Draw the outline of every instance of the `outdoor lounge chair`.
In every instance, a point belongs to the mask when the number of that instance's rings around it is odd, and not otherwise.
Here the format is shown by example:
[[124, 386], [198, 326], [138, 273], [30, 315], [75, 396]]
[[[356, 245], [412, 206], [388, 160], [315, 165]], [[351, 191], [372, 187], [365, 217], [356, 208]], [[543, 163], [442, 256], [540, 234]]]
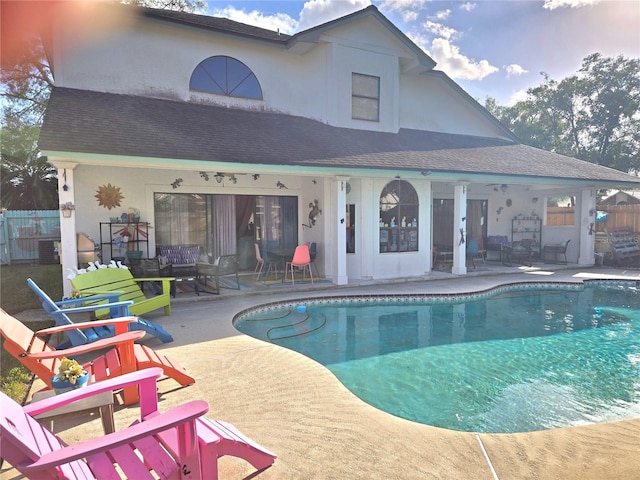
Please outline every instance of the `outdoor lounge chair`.
[[[558, 263], [567, 264], [566, 251], [570, 240], [566, 240], [558, 244], [545, 244], [543, 247], [543, 259], [545, 263]], [[559, 260], [558, 255], [563, 255], [563, 260]]]
[[[61, 358], [96, 352], [106, 348], [112, 348], [89, 362], [83, 364], [83, 368], [88, 371], [94, 381], [99, 381], [146, 368], [157, 366], [163, 369], [165, 375], [172, 378], [184, 386], [195, 383], [195, 379], [189, 375], [175, 360], [148, 347], [135, 343], [146, 334], [142, 331], [128, 331], [128, 324], [136, 321], [136, 317], [128, 317], [67, 325], [53, 327], [35, 332], [0, 308], [0, 335], [5, 338], [3, 346], [6, 350], [46, 384], [48, 388], [52, 388], [51, 379], [57, 373]], [[92, 343], [63, 350], [57, 350], [40, 337], [70, 330], [99, 327], [113, 324], [116, 336], [99, 340]], [[136, 389], [124, 390], [124, 400], [127, 406], [138, 401]]]
[[[191, 401], [162, 413], [158, 411], [156, 380], [162, 373], [159, 368], [151, 368], [85, 387], [22, 407], [4, 394], [0, 392], [0, 450], [3, 458], [26, 477], [33, 480], [59, 478], [78, 479], [134, 478], [140, 480], [156, 478], [171, 479], [218, 479], [217, 458], [224, 455], [231, 455], [244, 459], [260, 470], [271, 466], [277, 456], [251, 440], [229, 424], [209, 420], [203, 416], [209, 409], [207, 402], [200, 400]], [[34, 416], [81, 399], [122, 388], [133, 388], [139, 391], [140, 403], [140, 420], [119, 431], [71, 445], [67, 444], [36, 420]]]
[[[27, 281], [29, 286], [39, 297], [44, 310], [54, 319], [57, 325], [70, 325], [74, 323], [68, 315], [75, 313], [92, 312], [108, 308], [111, 314], [111, 318], [125, 317], [130, 316], [128, 308], [133, 302], [131, 301], [117, 302], [118, 293], [55, 302], [29, 277]], [[69, 341], [58, 345], [58, 349], [87, 344], [102, 338], [110, 337], [115, 335], [115, 329], [113, 325], [107, 325], [100, 327], [65, 331]], [[158, 338], [165, 343], [173, 341], [173, 337], [161, 326], [153, 322], [148, 321], [137, 316], [137, 321], [129, 322], [129, 330], [142, 330]], [[90, 305], [73, 308], [66, 308], [70, 305], [85, 304], [88, 301]]]

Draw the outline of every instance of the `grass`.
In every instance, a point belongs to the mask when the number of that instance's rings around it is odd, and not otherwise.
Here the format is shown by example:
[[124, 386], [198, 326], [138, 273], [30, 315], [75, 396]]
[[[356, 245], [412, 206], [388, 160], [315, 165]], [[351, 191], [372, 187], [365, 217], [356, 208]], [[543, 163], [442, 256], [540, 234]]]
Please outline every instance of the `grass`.
[[[37, 296], [28, 286], [26, 282], [27, 278], [32, 278], [52, 299], [62, 299], [62, 274], [60, 265], [43, 265], [17, 264], [0, 267], [0, 307], [7, 312], [14, 315], [27, 310], [42, 308]], [[0, 390], [19, 402], [24, 402], [30, 383], [32, 374], [0, 346]], [[52, 320], [29, 322], [29, 327], [34, 330], [39, 330], [54, 325]]]

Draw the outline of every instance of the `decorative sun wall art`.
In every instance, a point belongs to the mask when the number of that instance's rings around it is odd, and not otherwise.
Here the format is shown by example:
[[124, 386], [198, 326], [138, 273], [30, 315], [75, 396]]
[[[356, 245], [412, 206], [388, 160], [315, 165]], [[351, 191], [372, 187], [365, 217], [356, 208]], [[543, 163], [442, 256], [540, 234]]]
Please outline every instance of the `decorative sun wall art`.
[[120, 187], [112, 186], [109, 182], [109, 184], [100, 186], [95, 197], [98, 201], [99, 205], [104, 207], [110, 210], [111, 209], [120, 206], [124, 196], [121, 194]]

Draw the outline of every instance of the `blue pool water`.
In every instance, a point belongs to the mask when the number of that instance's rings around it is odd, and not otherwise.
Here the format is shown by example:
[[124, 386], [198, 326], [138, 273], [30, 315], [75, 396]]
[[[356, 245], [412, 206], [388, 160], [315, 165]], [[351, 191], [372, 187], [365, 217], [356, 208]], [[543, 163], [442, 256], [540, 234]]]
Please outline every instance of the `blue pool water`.
[[237, 318], [234, 325], [240, 332], [298, 351], [325, 365], [353, 393], [376, 408], [407, 419], [449, 429], [480, 432], [522, 432], [640, 417], [640, 293], [635, 284], [594, 283], [584, 287], [568, 286], [512, 286], [466, 297], [414, 297], [356, 298], [308, 300], [256, 309]]

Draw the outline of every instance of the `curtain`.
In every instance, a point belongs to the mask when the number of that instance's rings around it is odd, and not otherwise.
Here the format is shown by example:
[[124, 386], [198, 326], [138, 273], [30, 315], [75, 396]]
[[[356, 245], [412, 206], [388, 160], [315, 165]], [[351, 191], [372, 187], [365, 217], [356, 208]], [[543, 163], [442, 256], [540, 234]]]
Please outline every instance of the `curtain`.
[[214, 259], [222, 255], [229, 255], [237, 253], [236, 218], [236, 205], [234, 195], [215, 195], [214, 204], [214, 222], [212, 226], [212, 239], [213, 237], [212, 251]]
[[237, 229], [236, 234], [238, 238], [245, 236], [247, 233], [249, 222], [254, 212], [255, 204], [255, 196], [236, 195], [235, 197], [236, 207], [236, 225]]

